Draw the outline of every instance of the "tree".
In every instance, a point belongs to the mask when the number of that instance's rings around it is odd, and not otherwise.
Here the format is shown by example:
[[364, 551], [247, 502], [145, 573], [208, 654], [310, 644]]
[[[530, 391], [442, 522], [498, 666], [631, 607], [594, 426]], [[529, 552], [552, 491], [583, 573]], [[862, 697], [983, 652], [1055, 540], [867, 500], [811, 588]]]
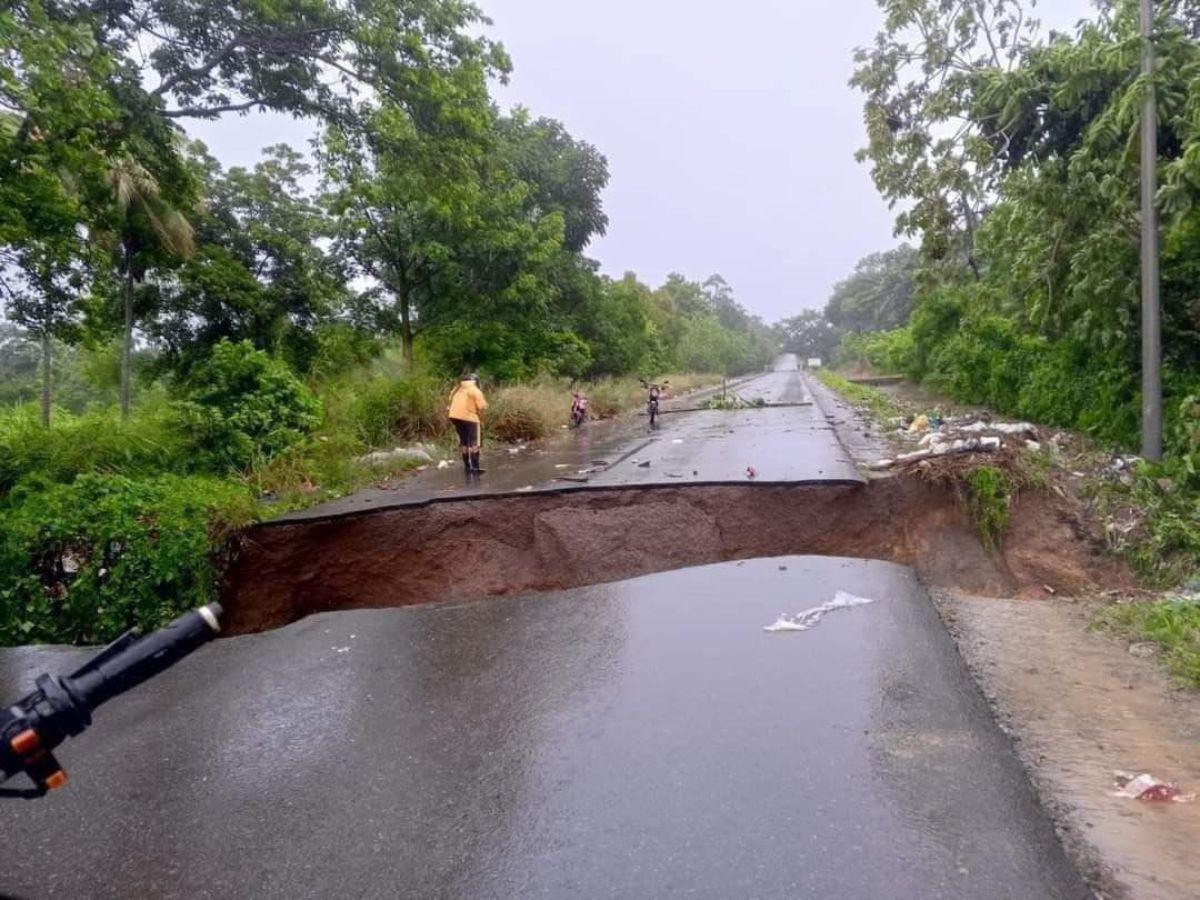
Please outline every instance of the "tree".
[[185, 371], [221, 340], [250, 341], [256, 348], [283, 355], [296, 369], [306, 372], [315, 354], [319, 327], [334, 321], [348, 306], [350, 296], [340, 259], [323, 244], [334, 231], [330, 220], [301, 184], [313, 174], [313, 168], [298, 152], [282, 144], [265, 149], [264, 159], [251, 170], [234, 168], [226, 172], [199, 145], [191, 149], [203, 188], [203, 209], [196, 219], [195, 254], [181, 266], [170, 283], [162, 285], [158, 314], [149, 325], [150, 333], [164, 343], [173, 365]]
[[609, 180], [607, 161], [591, 144], [573, 139], [560, 122], [547, 118], [532, 120], [525, 109], [518, 107], [511, 116], [498, 118], [497, 127], [501, 149], [517, 177], [530, 186], [527, 201], [531, 215], [537, 218], [548, 212], [561, 213], [564, 224], [564, 248], [571, 253], [581, 252], [594, 237], [604, 235], [608, 222], [601, 196]]
[[[193, 248], [193, 229], [181, 210], [165, 197], [158, 179], [136, 158], [127, 154], [114, 160], [107, 175], [113, 203], [112, 233], [116, 265], [121, 287], [122, 323], [121, 385], [120, 396], [121, 416], [126, 419], [130, 415], [132, 388], [132, 356], [135, 320], [134, 289], [153, 267], [190, 255]], [[177, 189], [182, 186], [176, 180], [173, 193], [183, 193]]]
[[365, 103], [400, 102], [431, 71], [470, 65], [502, 72], [510, 65], [501, 47], [473, 33], [489, 22], [475, 5], [463, 0], [302, 0], [274, 3], [249, 3], [238, 0], [126, 0], [99, 3], [94, 0], [59, 0], [52, 5], [56, 20], [89, 28], [91, 40], [120, 62], [129, 87], [146, 85], [147, 112], [172, 119], [215, 118], [223, 114], [269, 109], [348, 123], [361, 117]]
[[89, 40], [86, 29], [56, 19], [39, 0], [32, 0], [0, 12], [0, 290], [9, 317], [41, 342], [42, 422], [49, 426], [51, 405], [51, 351], [54, 339], [74, 337], [91, 256], [83, 236], [89, 220], [86, 198], [103, 177], [101, 135], [116, 122], [116, 106], [101, 84], [112, 70], [112, 61]]
[[916, 287], [915, 278], [918, 264], [917, 253], [906, 244], [892, 250], [868, 255], [859, 261], [851, 275], [836, 285], [825, 309], [824, 316], [836, 328], [854, 331], [871, 331], [892, 329], [906, 323], [911, 312]]
[[856, 69], [851, 84], [867, 94], [864, 115], [869, 144], [858, 153], [860, 161], [869, 161], [876, 186], [891, 206], [904, 206], [897, 218], [897, 233], [922, 236], [922, 252], [929, 261], [957, 265], [965, 264], [979, 274], [973, 251], [974, 235], [1000, 173], [991, 143], [983, 134], [986, 126], [992, 140], [1004, 133], [1003, 123], [982, 121], [971, 115], [976, 93], [987, 74], [1015, 70], [1033, 44], [1039, 25], [1021, 0], [971, 0], [953, 3], [942, 0], [877, 0], [884, 14], [884, 24], [871, 47], [855, 50]]
[[803, 358], [819, 358], [827, 360], [833, 356], [841, 336], [841, 331], [819, 310], [808, 310], [804, 312], [780, 322], [777, 327], [780, 337], [780, 342], [784, 351], [794, 353]]
[[79, 303], [85, 278], [82, 268], [73, 265], [73, 259], [49, 246], [26, 246], [5, 260], [6, 276], [0, 283], [6, 298], [6, 314], [11, 321], [27, 330], [28, 334], [39, 341], [41, 349], [41, 414], [43, 426], [49, 427], [51, 423], [52, 393], [52, 348], [54, 339], [69, 340], [76, 336], [78, 329]]

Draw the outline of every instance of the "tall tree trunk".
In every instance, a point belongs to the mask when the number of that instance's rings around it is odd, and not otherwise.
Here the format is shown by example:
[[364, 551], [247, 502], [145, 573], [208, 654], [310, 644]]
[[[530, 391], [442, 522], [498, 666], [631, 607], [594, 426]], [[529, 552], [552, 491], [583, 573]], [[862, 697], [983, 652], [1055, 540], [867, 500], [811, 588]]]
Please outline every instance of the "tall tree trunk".
[[124, 320], [120, 378], [120, 403], [122, 420], [130, 416], [131, 404], [131, 364], [133, 337], [133, 270], [127, 249], [125, 253], [123, 280], [123, 304]]
[[43, 427], [49, 428], [51, 424], [51, 337], [48, 329], [44, 329], [42, 335], [42, 378], [41, 401], [41, 415]]
[[414, 339], [411, 318], [411, 313], [409, 300], [406, 294], [401, 293], [399, 298], [401, 321], [402, 356], [407, 370], [411, 373], [413, 362], [413, 347]]

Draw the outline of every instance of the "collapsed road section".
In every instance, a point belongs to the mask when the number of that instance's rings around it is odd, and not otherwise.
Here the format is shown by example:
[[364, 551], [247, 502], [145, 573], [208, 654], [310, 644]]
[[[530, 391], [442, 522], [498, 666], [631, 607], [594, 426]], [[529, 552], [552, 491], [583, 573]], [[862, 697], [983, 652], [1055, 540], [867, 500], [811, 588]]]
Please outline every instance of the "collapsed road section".
[[1079, 592], [1097, 582], [1120, 583], [1126, 574], [1087, 533], [1070, 504], [1053, 495], [1032, 492], [1019, 495], [1013, 505], [1011, 531], [1000, 550], [986, 549], [952, 487], [899, 476], [861, 484], [723, 485], [576, 490], [444, 502], [258, 526], [245, 535], [225, 598], [233, 633], [255, 632], [287, 624], [312, 613], [341, 609], [397, 606], [581, 586], [720, 561], [793, 554], [844, 556], [890, 561], [912, 566], [927, 584], [998, 596]]

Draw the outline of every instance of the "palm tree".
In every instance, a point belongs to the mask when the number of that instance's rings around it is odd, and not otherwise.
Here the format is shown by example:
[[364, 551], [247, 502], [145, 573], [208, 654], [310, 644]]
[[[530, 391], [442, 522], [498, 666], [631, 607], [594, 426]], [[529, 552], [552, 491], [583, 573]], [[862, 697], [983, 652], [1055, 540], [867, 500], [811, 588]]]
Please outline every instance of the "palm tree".
[[117, 264], [121, 282], [124, 320], [120, 381], [120, 401], [122, 418], [129, 417], [131, 402], [131, 366], [134, 322], [133, 299], [135, 283], [143, 279], [149, 266], [144, 256], [149, 251], [160, 250], [172, 255], [185, 258], [191, 255], [193, 248], [193, 228], [182, 213], [163, 198], [158, 181], [140, 162], [130, 156], [122, 156], [112, 164], [107, 174], [107, 181], [114, 198], [118, 217], [117, 240]]

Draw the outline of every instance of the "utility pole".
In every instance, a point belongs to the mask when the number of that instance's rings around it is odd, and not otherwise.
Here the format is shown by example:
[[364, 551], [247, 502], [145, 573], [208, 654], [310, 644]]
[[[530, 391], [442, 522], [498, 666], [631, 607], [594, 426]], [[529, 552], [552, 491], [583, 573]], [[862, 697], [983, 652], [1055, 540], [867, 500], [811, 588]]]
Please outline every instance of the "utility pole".
[[1154, 0], [1141, 0], [1141, 27], [1143, 38], [1142, 71], [1146, 84], [1142, 120], [1141, 149], [1141, 201], [1142, 223], [1141, 259], [1142, 357], [1142, 432], [1141, 455], [1149, 461], [1160, 461], [1162, 456], [1162, 419], [1159, 248], [1158, 217], [1155, 202], [1157, 190], [1157, 116], [1155, 87]]

